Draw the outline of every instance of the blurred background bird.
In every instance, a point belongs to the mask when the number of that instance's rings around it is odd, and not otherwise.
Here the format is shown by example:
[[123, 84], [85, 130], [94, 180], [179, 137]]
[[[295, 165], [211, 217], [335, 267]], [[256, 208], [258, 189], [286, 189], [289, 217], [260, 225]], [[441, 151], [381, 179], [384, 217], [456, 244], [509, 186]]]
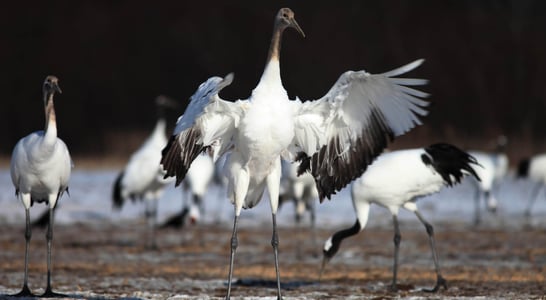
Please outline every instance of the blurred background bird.
[[313, 249], [317, 249], [316, 224], [316, 216], [315, 205], [319, 200], [319, 195], [315, 185], [315, 181], [312, 175], [308, 173], [304, 173], [298, 176], [298, 164], [286, 161], [282, 161], [282, 167], [281, 188], [279, 198], [279, 203], [280, 207], [288, 203], [292, 203], [294, 208], [294, 215], [295, 223], [298, 229], [301, 229], [303, 219], [308, 212], [309, 216], [309, 234], [305, 234], [305, 239], [298, 243], [298, 255], [302, 255], [302, 249], [309, 236]]
[[506, 136], [502, 135], [497, 138], [495, 150], [490, 152], [473, 150], [468, 151], [477, 161], [482, 168], [476, 168], [476, 173], [481, 180], [477, 180], [471, 176], [469, 179], [474, 185], [476, 189], [474, 199], [475, 204], [474, 221], [474, 225], [481, 224], [481, 215], [482, 203], [484, 203], [487, 211], [497, 214], [498, 201], [497, 197], [500, 190], [500, 186], [507, 176], [509, 167], [509, 160], [506, 154], [507, 140]]
[[209, 192], [209, 186], [212, 182], [215, 175], [215, 165], [211, 156], [205, 153], [200, 155], [193, 161], [183, 182], [182, 183], [182, 207], [180, 212], [169, 217], [161, 226], [163, 228], [170, 228], [168, 227], [181, 228], [188, 222], [191, 224], [195, 224], [205, 212], [204, 209], [204, 198], [207, 192]]
[[157, 122], [151, 134], [137, 151], [132, 154], [123, 171], [121, 171], [115, 180], [112, 193], [112, 200], [113, 208], [118, 210], [122, 208], [127, 199], [143, 201], [145, 205], [145, 214], [150, 232], [146, 242], [147, 246], [151, 248], [157, 248], [155, 236], [155, 228], [157, 224], [157, 212], [158, 202], [163, 194], [167, 184], [174, 181], [169, 178], [164, 178], [165, 173], [159, 163], [161, 159], [161, 151], [167, 142], [166, 130], [167, 122], [165, 118], [165, 110], [177, 107], [176, 103], [171, 99], [165, 96], [158, 96], [155, 101], [157, 112]]

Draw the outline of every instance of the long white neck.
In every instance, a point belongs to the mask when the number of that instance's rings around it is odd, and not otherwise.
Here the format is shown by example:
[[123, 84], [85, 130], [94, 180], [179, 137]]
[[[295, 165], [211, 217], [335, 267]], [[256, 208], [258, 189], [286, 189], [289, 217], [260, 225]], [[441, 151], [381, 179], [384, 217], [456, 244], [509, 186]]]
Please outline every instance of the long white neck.
[[45, 113], [46, 118], [45, 131], [45, 142], [49, 143], [53, 143], [56, 141], [57, 137], [56, 116], [54, 106], [53, 97], [53, 93], [44, 93]]
[[150, 139], [152, 139], [156, 142], [160, 144], [166, 143], [167, 139], [165, 132], [166, 132], [166, 120], [163, 118], [159, 118], [150, 137]]
[[280, 71], [280, 67], [279, 60], [274, 58], [267, 62], [266, 66], [259, 82], [256, 89], [277, 90], [281, 89], [284, 90], [281, 79]]
[[285, 27], [280, 25], [280, 24], [277, 20], [274, 25], [272, 37], [270, 44], [265, 68], [261, 78], [256, 88], [258, 90], [272, 91], [277, 90], [284, 90], [281, 79], [280, 72], [280, 65], [279, 63], [282, 34], [285, 28]]

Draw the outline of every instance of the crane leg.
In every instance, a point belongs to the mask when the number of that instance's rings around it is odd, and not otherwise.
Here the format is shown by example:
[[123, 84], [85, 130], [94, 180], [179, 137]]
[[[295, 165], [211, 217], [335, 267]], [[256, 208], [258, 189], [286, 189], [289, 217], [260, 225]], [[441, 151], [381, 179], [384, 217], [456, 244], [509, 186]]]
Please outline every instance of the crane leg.
[[[316, 220], [316, 213], [314, 205], [314, 201], [313, 203], [312, 201], [308, 208], [310, 212], [310, 220], [311, 224], [310, 225], [312, 237], [312, 241], [313, 249], [320, 249], [320, 247], [318, 247], [317, 239]], [[319, 256], [319, 253], [315, 253], [314, 256]]]
[[239, 216], [235, 214], [234, 221], [233, 230], [231, 240], [231, 251], [229, 268], [228, 283], [228, 288], [226, 298], [226, 300], [230, 299], [231, 288], [232, 284], [232, 280], [234, 261], [235, 253], [238, 246], [237, 229], [238, 220]]
[[65, 298], [69, 296], [63, 294], [57, 293], [52, 291], [51, 284], [51, 278], [52, 268], [51, 259], [52, 247], [53, 235], [54, 213], [54, 207], [50, 205], [49, 212], [49, 221], [48, 228], [46, 233], [47, 249], [47, 284], [46, 289], [44, 293], [41, 297], [54, 298]]
[[149, 240], [146, 247], [149, 249], [154, 250], [158, 249], [156, 235], [157, 220], [158, 200], [160, 200], [155, 198], [150, 200], [146, 200], [146, 211], [145, 213], [148, 225], [149, 233]]
[[531, 197], [525, 209], [524, 214], [527, 219], [530, 219], [532, 207], [540, 192], [542, 188], [542, 184], [540, 183], [538, 184], [536, 184], [531, 193]]
[[280, 274], [278, 260], [278, 249], [279, 241], [277, 231], [276, 214], [278, 209], [279, 201], [279, 192], [281, 173], [281, 162], [280, 158], [275, 161], [271, 172], [266, 178], [266, 183], [269, 194], [272, 216], [273, 230], [271, 244], [273, 248], [276, 275], [277, 285], [277, 299], [280, 300], [282, 299], [281, 293]]
[[421, 214], [417, 211], [415, 211], [415, 214], [424, 225], [426, 229], [428, 235], [434, 263], [435, 265], [435, 269], [437, 277], [436, 285], [431, 289], [425, 289], [422, 291], [429, 292], [437, 292], [442, 285], [447, 291], [447, 282], [442, 276], [440, 270], [439, 261], [435, 245], [434, 233], [433, 226], [425, 220]]
[[29, 208], [25, 208], [26, 221], [25, 236], [25, 253], [24, 276], [24, 280], [22, 290], [18, 293], [10, 296], [17, 297], [34, 297], [34, 296], [28, 286], [28, 268], [29, 246], [32, 233], [31, 232], [30, 215]]
[[474, 226], [476, 226], [480, 224], [481, 222], [481, 209], [482, 193], [481, 189], [478, 187], [477, 186], [475, 193], [474, 200], [475, 204], [474, 219]]
[[394, 255], [393, 274], [392, 283], [390, 289], [390, 290], [394, 292], [398, 290], [397, 283], [397, 272], [399, 261], [399, 247], [401, 240], [401, 236], [399, 227], [399, 223], [396, 215], [393, 215], [393, 219], [394, 231], [395, 231], [393, 240], [395, 248], [394, 251]]
[[243, 206], [245, 197], [248, 190], [249, 182], [250, 178], [247, 170], [243, 168], [235, 171], [235, 175], [233, 175], [231, 184], [234, 186], [233, 191], [234, 217], [233, 229], [232, 233], [231, 242], [231, 249], [229, 269], [228, 282], [228, 288], [226, 296], [226, 299], [229, 300], [231, 292], [234, 261], [235, 253], [238, 246], [237, 230], [239, 217]]
[[274, 257], [276, 276], [277, 284], [278, 300], [282, 299], [281, 292], [280, 276], [278, 260], [278, 249], [279, 241], [277, 232], [276, 215], [275, 213], [272, 213], [273, 229], [271, 244], [273, 248], [274, 253]]

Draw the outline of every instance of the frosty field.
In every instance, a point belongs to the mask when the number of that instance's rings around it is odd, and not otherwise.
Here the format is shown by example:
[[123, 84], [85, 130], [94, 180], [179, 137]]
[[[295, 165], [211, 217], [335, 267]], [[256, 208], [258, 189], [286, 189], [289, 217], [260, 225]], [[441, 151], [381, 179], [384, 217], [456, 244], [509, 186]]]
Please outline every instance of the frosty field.
[[[321, 281], [318, 280], [322, 243], [331, 233], [353, 224], [354, 216], [347, 188], [331, 200], [317, 205], [318, 245], [312, 245], [305, 218], [303, 228], [295, 228], [292, 204], [284, 205], [279, 212], [280, 264], [282, 285], [285, 299], [450, 299], [543, 299], [546, 292], [546, 203], [544, 195], [535, 203], [532, 219], [526, 220], [523, 215], [531, 183], [507, 179], [498, 191], [499, 209], [496, 216], [482, 210], [483, 224], [477, 227], [472, 226], [474, 207], [472, 185], [468, 183], [418, 201], [422, 214], [434, 225], [440, 261], [449, 289], [432, 295], [419, 291], [434, 284], [435, 276], [427, 236], [424, 229], [412, 214], [403, 211], [400, 216], [402, 236], [399, 277], [400, 290], [397, 295], [386, 290], [390, 282], [393, 250], [391, 217], [385, 209], [373, 206], [368, 227], [357, 236], [344, 241], [339, 254], [329, 263]], [[222, 299], [225, 293], [229, 258], [229, 241], [232, 224], [232, 208], [221, 187], [212, 186], [205, 202], [205, 214], [198, 224], [179, 229], [158, 230], [158, 250], [144, 248], [147, 229], [142, 217], [143, 207], [141, 203], [129, 203], [119, 212], [112, 211], [110, 202], [111, 188], [116, 172], [112, 170], [75, 170], [70, 183], [70, 196], [61, 199], [56, 219], [53, 254], [53, 287], [75, 299]], [[232, 293], [233, 299], [275, 299], [273, 258], [270, 244], [271, 220], [268, 201], [264, 199], [257, 207], [242, 212], [234, 274], [236, 282]], [[0, 298], [18, 291], [22, 283], [24, 257], [24, 209], [15, 197], [8, 170], [0, 170]], [[28, 285], [38, 294], [45, 287], [46, 257], [44, 229], [35, 228], [32, 235]], [[159, 204], [159, 222], [180, 210], [182, 205], [181, 190], [170, 187]], [[33, 218], [41, 214], [46, 206], [36, 204], [31, 211]]]

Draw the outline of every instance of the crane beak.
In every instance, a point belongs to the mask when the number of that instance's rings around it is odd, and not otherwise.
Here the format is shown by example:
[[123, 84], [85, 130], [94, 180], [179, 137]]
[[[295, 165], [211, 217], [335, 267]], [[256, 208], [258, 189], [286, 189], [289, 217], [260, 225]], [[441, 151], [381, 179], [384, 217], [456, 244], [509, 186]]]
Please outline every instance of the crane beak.
[[62, 91], [58, 85], [59, 84], [54, 84], [53, 87], [54, 91], [60, 93], [58, 94], [62, 94]]
[[328, 258], [325, 256], [324, 255], [321, 267], [319, 274], [319, 278], [318, 280], [320, 283], [322, 276], [323, 272], [325, 268], [325, 267], [329, 261], [329, 258]]
[[290, 22], [290, 26], [300, 33], [302, 36], [303, 37], [305, 38], [305, 35], [303, 31], [295, 19], [291, 19]]

